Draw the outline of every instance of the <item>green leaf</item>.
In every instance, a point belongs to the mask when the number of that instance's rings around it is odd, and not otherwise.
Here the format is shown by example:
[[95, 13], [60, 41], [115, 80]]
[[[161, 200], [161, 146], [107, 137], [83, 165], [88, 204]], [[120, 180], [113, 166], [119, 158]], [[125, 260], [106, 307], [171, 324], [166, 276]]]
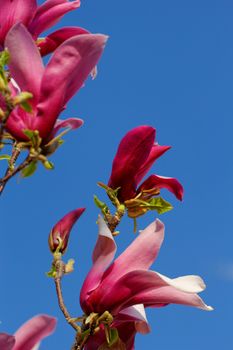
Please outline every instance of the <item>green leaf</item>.
[[118, 341], [119, 337], [118, 332], [116, 328], [110, 328], [109, 333], [109, 345], [110, 347]]
[[56, 277], [56, 270], [54, 266], [52, 266], [50, 271], [46, 273], [47, 277], [54, 278]]
[[8, 160], [8, 162], [11, 158], [11, 156], [6, 154], [2, 154], [1, 156], [0, 154], [0, 160]]
[[170, 203], [166, 201], [161, 197], [153, 197], [147, 204], [148, 210], [155, 210], [160, 214], [162, 214], [173, 209], [173, 207]]
[[35, 161], [31, 162], [26, 168], [24, 168], [21, 172], [22, 177], [28, 177], [32, 175], [33, 175], [37, 168], [37, 161]]
[[1, 68], [5, 68], [3, 67], [8, 64], [10, 57], [9, 51], [7, 50], [5, 50], [1, 52], [0, 55], [0, 64]]
[[97, 207], [104, 213], [108, 213], [109, 211], [107, 204], [103, 202], [95, 195], [94, 196], [94, 202]]
[[24, 101], [20, 103], [21, 108], [25, 111], [29, 113], [33, 112], [32, 111], [32, 107], [30, 103], [26, 101]]
[[24, 129], [26, 130], [23, 130], [23, 132], [31, 141], [34, 137], [34, 131], [28, 129]]
[[44, 167], [48, 170], [53, 170], [54, 169], [54, 165], [51, 161], [45, 160], [47, 161], [43, 162]]

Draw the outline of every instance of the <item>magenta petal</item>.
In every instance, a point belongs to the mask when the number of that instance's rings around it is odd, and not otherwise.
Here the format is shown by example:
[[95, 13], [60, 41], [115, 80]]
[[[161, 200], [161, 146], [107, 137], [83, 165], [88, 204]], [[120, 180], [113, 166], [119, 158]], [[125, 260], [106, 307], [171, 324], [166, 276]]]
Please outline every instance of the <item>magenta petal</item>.
[[13, 350], [15, 342], [15, 337], [11, 335], [4, 333], [0, 333], [0, 349], [5, 350]]
[[76, 118], [69, 118], [65, 120], [57, 120], [53, 129], [52, 133], [49, 138], [51, 139], [52, 138], [57, 134], [60, 129], [65, 128], [72, 130], [74, 130], [82, 126], [84, 122], [82, 119]]
[[58, 22], [66, 13], [75, 9], [79, 7], [80, 5], [80, 0], [69, 1], [65, 0], [47, 0], [40, 6], [39, 6], [33, 19], [29, 27], [30, 32], [32, 33], [35, 38], [42, 32], [49, 28]]
[[168, 146], [163, 146], [156, 144], [154, 144], [147, 159], [146, 160], [142, 165], [137, 173], [136, 178], [137, 183], [140, 183], [143, 178], [147, 173], [156, 160], [172, 147]]
[[1, 22], [0, 31], [0, 46], [4, 44], [5, 37], [7, 33], [13, 25], [19, 22], [24, 23], [22, 24], [27, 25], [34, 14], [36, 10], [37, 4], [36, 5], [36, 0], [16, 0], [12, 1], [6, 0], [2, 0], [0, 3], [1, 8], [0, 11], [0, 24]]
[[44, 38], [39, 40], [37, 47], [38, 46], [39, 47], [41, 55], [43, 56], [48, 54], [52, 52], [60, 45], [66, 40], [74, 36], [79, 35], [86, 34], [90, 34], [88, 33], [90, 32], [85, 29], [78, 27], [66, 27], [56, 31]]
[[116, 245], [111, 233], [106, 224], [100, 215], [98, 220], [99, 226], [99, 232], [97, 241], [94, 249], [92, 258], [93, 260], [93, 265], [84, 282], [81, 290], [80, 297], [80, 302], [83, 309], [86, 313], [93, 311], [91, 306], [88, 302], [88, 297], [90, 293], [93, 289], [97, 288], [106, 269], [114, 258], [116, 250]]
[[41, 86], [41, 96], [38, 108], [38, 116], [36, 122], [36, 126], [43, 138], [49, 135], [60, 112], [69, 99], [77, 92], [99, 60], [105, 44], [107, 37], [99, 34], [95, 35], [89, 34], [78, 35], [65, 41], [54, 53], [45, 70]]
[[14, 350], [32, 350], [35, 345], [36, 345], [42, 340], [53, 332], [56, 326], [56, 319], [52, 317], [45, 315], [39, 315], [34, 317], [28, 321], [22, 326], [21, 326], [15, 334], [16, 343], [14, 347]]
[[136, 177], [137, 173], [148, 157], [154, 142], [155, 136], [155, 129], [149, 126], [140, 126], [133, 129], [126, 134], [123, 138], [120, 143], [115, 157], [113, 161], [112, 170], [110, 178], [108, 184], [108, 186], [114, 189], [120, 187], [121, 188], [119, 193], [122, 201], [132, 198], [135, 194], [136, 187], [138, 183]]
[[183, 187], [179, 181], [174, 178], [166, 177], [155, 175], [151, 175], [148, 179], [144, 181], [138, 189], [138, 193], [139, 193], [144, 190], [148, 190], [153, 188], [157, 188], [161, 189], [165, 188], [175, 195], [179, 200], [183, 200], [183, 191], [184, 193]]
[[28, 32], [26, 28], [21, 24], [16, 24], [8, 33], [6, 38], [5, 45], [8, 49], [10, 54], [10, 61], [9, 66], [11, 75], [17, 83], [22, 91], [27, 91], [33, 93], [33, 99], [35, 103], [37, 102], [39, 95], [40, 88], [42, 76], [44, 71], [43, 63], [38, 50], [31, 36]]
[[70, 233], [74, 225], [79, 218], [85, 210], [85, 208], [79, 208], [72, 211], [65, 215], [62, 219], [58, 221], [54, 227], [53, 227], [49, 236], [49, 241], [50, 251], [55, 252], [59, 245], [59, 241], [60, 239], [62, 243], [60, 247], [60, 253], [64, 253], [67, 247], [69, 240]]

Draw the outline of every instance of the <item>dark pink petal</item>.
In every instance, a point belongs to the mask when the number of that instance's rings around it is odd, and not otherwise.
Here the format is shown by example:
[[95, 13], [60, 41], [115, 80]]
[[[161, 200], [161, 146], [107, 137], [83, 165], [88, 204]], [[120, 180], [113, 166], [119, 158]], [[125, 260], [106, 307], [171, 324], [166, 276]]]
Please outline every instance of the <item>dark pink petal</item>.
[[27, 141], [28, 139], [26, 135], [22, 132], [26, 129], [34, 130], [33, 123], [35, 119], [33, 115], [26, 112], [22, 109], [18, 107], [13, 110], [13, 111], [10, 115], [7, 121], [6, 126], [7, 131], [15, 138], [19, 141]]
[[60, 220], [58, 222], [53, 228], [50, 233], [49, 238], [49, 245], [51, 252], [55, 252], [58, 247], [60, 242], [59, 243], [60, 239], [62, 243], [60, 247], [60, 253], [64, 253], [67, 247], [71, 230], [73, 226], [85, 210], [85, 208], [79, 208], [72, 211], [67, 214]]
[[4, 44], [5, 37], [13, 25], [19, 22], [24, 23], [22, 24], [27, 25], [34, 14], [36, 10], [37, 4], [36, 5], [36, 0], [1, 0], [0, 3], [0, 24], [1, 22], [0, 31], [0, 46]]
[[32, 350], [35, 345], [36, 345], [42, 340], [53, 332], [56, 326], [56, 319], [52, 317], [45, 315], [39, 315], [34, 317], [28, 321], [22, 326], [21, 326], [15, 334], [16, 343], [14, 347], [14, 350]]
[[97, 288], [106, 269], [110, 264], [114, 257], [116, 252], [116, 245], [111, 233], [105, 222], [100, 215], [98, 220], [99, 228], [99, 232], [97, 241], [94, 249], [92, 258], [93, 260], [93, 265], [84, 282], [81, 290], [80, 297], [80, 302], [82, 307], [84, 311], [88, 313], [93, 311], [92, 306], [88, 302], [88, 298], [90, 293], [93, 289]]
[[66, 40], [74, 36], [79, 35], [86, 34], [90, 34], [88, 33], [90, 32], [85, 29], [78, 27], [65, 27], [54, 32], [46, 37], [42, 39], [39, 39], [37, 46], [38, 46], [40, 50], [41, 56], [44, 56], [52, 52]]
[[0, 333], [0, 349], [5, 350], [13, 350], [13, 349], [15, 342], [15, 337], [11, 335], [4, 333]]
[[137, 173], [148, 157], [150, 153], [154, 143], [155, 135], [155, 129], [149, 126], [140, 126], [133, 129], [126, 134], [123, 138], [120, 143], [115, 157], [113, 161], [112, 170], [110, 178], [108, 184], [108, 186], [114, 189], [121, 187], [119, 194], [120, 199], [122, 202], [135, 196], [136, 187], [138, 183], [137, 180]]
[[166, 177], [155, 175], [151, 175], [148, 179], [144, 181], [138, 189], [138, 193], [139, 193], [144, 190], [148, 190], [153, 188], [157, 188], [161, 189], [165, 188], [175, 195], [179, 200], [183, 200], [183, 187], [179, 181], [174, 178]]
[[41, 85], [41, 95], [40, 102], [38, 106], [38, 117], [35, 124], [37, 129], [40, 130], [40, 135], [44, 138], [50, 134], [52, 130], [59, 113], [71, 97], [82, 87], [84, 82], [97, 63], [103, 51], [107, 37], [99, 34], [85, 34], [73, 37], [65, 41], [54, 53], [46, 68]]
[[168, 146], [163, 146], [156, 144], [154, 144], [147, 159], [146, 160], [142, 165], [137, 173], [136, 178], [137, 183], [139, 184], [143, 178], [147, 173], [156, 160], [172, 147]]
[[40, 6], [39, 6], [33, 19], [29, 27], [30, 32], [31, 32], [36, 39], [39, 35], [41, 33], [55, 24], [68, 12], [73, 10], [79, 7], [80, 5], [80, 0], [68, 1], [70, 0], [47, 0]]
[[[100, 301], [107, 291], [114, 289], [117, 282], [123, 276], [133, 270], [138, 269], [148, 269], [157, 257], [160, 247], [163, 241], [164, 235], [164, 226], [162, 222], [157, 220], [144, 229], [139, 235], [133, 242], [114, 262], [105, 272], [102, 278], [102, 281], [98, 288], [91, 294], [88, 300], [89, 305], [93, 305], [94, 310], [96, 306], [101, 308], [102, 313], [102, 307]], [[111, 306], [111, 298], [107, 300], [108, 306], [106, 310], [104, 305], [104, 311], [109, 309]], [[117, 288], [117, 294], [119, 291], [119, 300], [124, 299], [124, 293], [120, 298], [121, 290]]]
[[42, 76], [44, 71], [43, 63], [38, 50], [31, 36], [28, 32], [26, 28], [21, 24], [16, 24], [8, 33], [6, 38], [5, 45], [8, 49], [10, 54], [10, 61], [9, 66], [11, 75], [19, 86], [22, 91], [27, 91], [33, 93], [33, 101], [35, 105], [39, 97], [39, 94]]
[[66, 128], [72, 130], [74, 130], [82, 126], [84, 122], [82, 119], [76, 118], [69, 118], [65, 120], [57, 120], [55, 124], [54, 128], [51, 135], [50, 134], [50, 138], [54, 137], [58, 132], [61, 128]]

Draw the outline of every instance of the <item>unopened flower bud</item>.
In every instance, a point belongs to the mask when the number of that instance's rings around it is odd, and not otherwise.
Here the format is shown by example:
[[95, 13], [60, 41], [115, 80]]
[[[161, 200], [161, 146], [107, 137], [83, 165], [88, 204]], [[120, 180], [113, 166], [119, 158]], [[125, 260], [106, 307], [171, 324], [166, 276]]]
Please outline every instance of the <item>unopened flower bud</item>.
[[81, 215], [84, 212], [85, 208], [79, 208], [77, 209], [72, 211], [67, 214], [59, 221], [57, 223], [52, 229], [50, 233], [48, 243], [49, 243], [49, 247], [52, 253], [58, 252], [64, 254], [66, 250], [68, 244], [69, 238], [70, 233], [73, 226], [77, 220]]

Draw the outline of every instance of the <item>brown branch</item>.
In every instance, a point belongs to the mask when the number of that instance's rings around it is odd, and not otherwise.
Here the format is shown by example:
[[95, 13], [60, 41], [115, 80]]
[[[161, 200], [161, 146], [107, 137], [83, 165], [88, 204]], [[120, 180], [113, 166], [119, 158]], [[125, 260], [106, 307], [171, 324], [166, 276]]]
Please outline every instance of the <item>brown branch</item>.
[[59, 260], [54, 261], [54, 266], [56, 270], [56, 276], [54, 279], [58, 301], [59, 306], [67, 322], [80, 334], [81, 329], [73, 320], [65, 305], [62, 293], [61, 280], [65, 271], [65, 265], [62, 260], [58, 259]]

